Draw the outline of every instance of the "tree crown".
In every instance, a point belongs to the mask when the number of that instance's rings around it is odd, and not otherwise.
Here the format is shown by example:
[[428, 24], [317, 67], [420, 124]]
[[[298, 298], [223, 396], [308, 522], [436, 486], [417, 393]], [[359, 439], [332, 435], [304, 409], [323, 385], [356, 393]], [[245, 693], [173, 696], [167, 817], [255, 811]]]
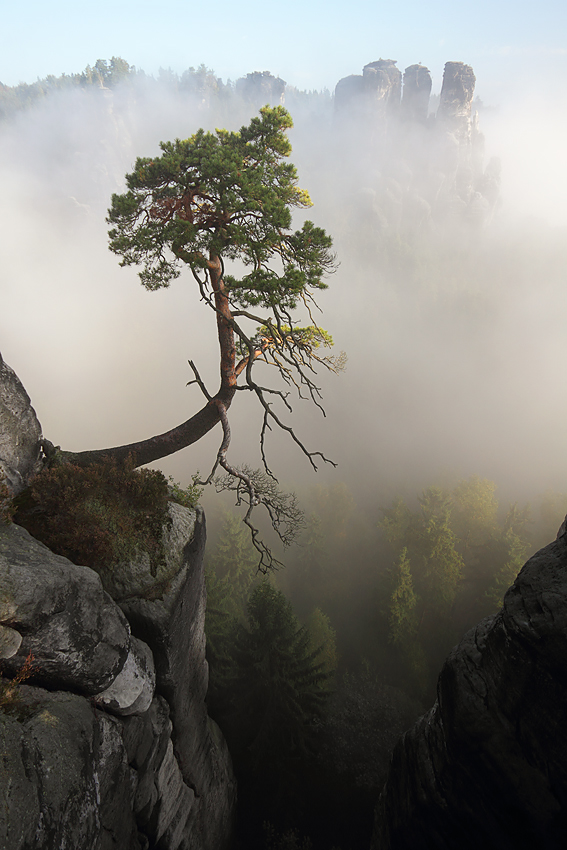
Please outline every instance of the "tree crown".
[[324, 230], [307, 221], [296, 232], [291, 230], [291, 209], [311, 207], [310, 195], [298, 187], [296, 168], [286, 160], [292, 149], [286, 134], [293, 124], [289, 114], [282, 106], [266, 107], [249, 124], [238, 132], [217, 129], [214, 134], [200, 130], [188, 139], [161, 143], [162, 156], [155, 158], [138, 158], [132, 173], [126, 176], [128, 192], [113, 196], [108, 218], [111, 250], [122, 256], [122, 265], [141, 264], [140, 280], [149, 290], [163, 287], [179, 276], [182, 263], [188, 264], [197, 278], [213, 257], [242, 261], [247, 271], [239, 278], [226, 274], [222, 277], [232, 306], [248, 307], [252, 305], [293, 309], [299, 297], [305, 297], [310, 289], [327, 288], [321, 277], [334, 269], [331, 241]]

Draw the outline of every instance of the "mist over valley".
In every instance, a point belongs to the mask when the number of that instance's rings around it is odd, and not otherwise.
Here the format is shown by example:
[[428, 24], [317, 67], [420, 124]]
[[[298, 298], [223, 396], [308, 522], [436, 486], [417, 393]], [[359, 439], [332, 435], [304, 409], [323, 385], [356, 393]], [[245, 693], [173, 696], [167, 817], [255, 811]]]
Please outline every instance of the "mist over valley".
[[[499, 103], [484, 102], [483, 82], [465, 62], [446, 62], [442, 86], [432, 87], [443, 69], [377, 58], [320, 91], [300, 91], [269, 71], [245, 73], [233, 83], [202, 67], [150, 76], [115, 57], [76, 74], [0, 89], [1, 357], [16, 370], [32, 400], [46, 438], [66, 451], [106, 448], [145, 439], [182, 423], [204, 404], [187, 360], [193, 360], [209, 393], [218, 389], [219, 357], [215, 320], [187, 269], [169, 288], [145, 292], [134, 266], [123, 267], [109, 250], [106, 219], [112, 193], [122, 193], [137, 157], [160, 157], [159, 141], [187, 138], [201, 129], [245, 127], [265, 104], [285, 106], [293, 119], [291, 159], [314, 207], [294, 213], [294, 228], [310, 218], [331, 236], [338, 266], [301, 322], [316, 322], [333, 336], [335, 355], [346, 352], [346, 369], [315, 374], [325, 413], [290, 389], [291, 415], [275, 396], [272, 402], [309, 451], [324, 453], [335, 465], [316, 457], [317, 473], [289, 435], [275, 427], [266, 434], [266, 458], [284, 490], [297, 492], [305, 516], [298, 545], [280, 552], [265, 526], [261, 530], [287, 566], [266, 581], [256, 573], [257, 556], [229, 498], [206, 489], [201, 498], [207, 517], [209, 712], [225, 734], [236, 765], [242, 807], [240, 841], [270, 850], [369, 847], [374, 806], [397, 738], [435, 699], [438, 674], [450, 649], [475, 623], [499, 611], [504, 594], [530, 554], [553, 539], [567, 509], [567, 458], [563, 449], [567, 402], [562, 374], [567, 357], [567, 223], [562, 140], [565, 120], [551, 90], [518, 87]], [[290, 760], [275, 725], [258, 741], [258, 706], [241, 695], [256, 692], [246, 677], [261, 648], [265, 610], [277, 621], [298, 674], [301, 709], [309, 718], [311, 739], [282, 714], [301, 746]], [[231, 464], [261, 467], [262, 410], [250, 393], [241, 392], [230, 406]], [[206, 478], [220, 447], [218, 426], [191, 447], [151, 464], [187, 487], [197, 471]], [[258, 382], [275, 380], [266, 364], [256, 363]], [[226, 273], [243, 271], [227, 261]]]
[[[565, 293], [564, 219], [548, 216], [530, 194], [534, 151], [522, 152], [524, 110], [479, 110], [474, 152], [434, 127], [434, 113], [424, 124], [399, 114], [364, 116], [364, 108], [336, 111], [329, 93], [270, 90], [268, 85], [246, 96], [241, 80], [232, 90], [203, 69], [188, 80], [164, 73], [158, 80], [136, 75], [114, 86], [65, 87], [4, 118], [1, 136], [4, 309], [2, 317], [4, 357], [18, 365], [50, 438], [71, 450], [133, 441], [181, 422], [198, 402], [186, 361], [193, 358], [209, 384], [216, 383], [216, 344], [212, 322], [187, 281], [149, 295], [138, 284], [135, 268], [121, 269], [107, 249], [105, 217], [111, 192], [120, 190], [136, 156], [156, 153], [159, 140], [188, 136], [201, 126], [239, 128], [264, 101], [282, 99], [296, 123], [290, 137], [301, 186], [310, 192], [315, 206], [307, 214], [331, 233], [340, 267], [319, 299], [322, 324], [349, 358], [347, 371], [339, 377], [321, 375], [327, 419], [299, 402], [293, 411], [299, 434], [340, 464], [337, 473], [322, 469], [317, 480], [343, 480], [365, 499], [378, 492], [382, 499], [404, 486], [419, 487], [442, 475], [456, 478], [475, 473], [496, 481], [508, 499], [531, 499], [548, 488], [561, 489], [564, 476], [561, 447], [565, 402], [559, 389], [565, 342], [561, 319]], [[256, 456], [257, 420], [253, 406], [240, 399], [231, 412], [234, 435], [233, 456]], [[210, 434], [207, 441], [164, 463], [178, 478], [208, 467], [218, 438]], [[471, 181], [492, 180], [491, 195], [463, 214], [463, 199], [478, 187], [455, 187], [456, 157], [463, 156], [476, 171]], [[294, 448], [273, 435], [273, 465], [300, 482], [312, 474]], [[522, 202], [508, 202], [510, 158], [518, 184], [511, 194]], [[483, 151], [483, 146], [500, 159], [504, 188], [499, 187], [499, 164]], [[510, 146], [495, 147], [505, 135]], [[432, 208], [432, 196], [446, 196]]]

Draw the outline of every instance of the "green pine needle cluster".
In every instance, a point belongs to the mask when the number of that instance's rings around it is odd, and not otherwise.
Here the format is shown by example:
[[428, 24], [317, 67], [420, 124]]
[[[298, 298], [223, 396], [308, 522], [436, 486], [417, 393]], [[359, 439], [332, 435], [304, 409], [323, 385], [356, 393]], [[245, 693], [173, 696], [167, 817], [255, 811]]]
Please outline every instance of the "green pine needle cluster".
[[291, 209], [312, 206], [309, 195], [298, 187], [296, 168], [286, 160], [292, 149], [286, 134], [292, 126], [291, 116], [282, 106], [263, 108], [258, 116], [238, 132], [217, 129], [214, 134], [200, 130], [188, 139], [161, 143], [162, 156], [155, 158], [139, 158], [132, 173], [126, 176], [127, 193], [113, 196], [108, 218], [111, 250], [122, 257], [122, 265], [140, 265], [142, 285], [151, 290], [168, 286], [186, 263], [197, 277], [212, 256], [241, 261], [249, 270], [240, 278], [225, 273], [224, 281], [232, 305], [239, 307], [259, 306], [292, 309], [309, 290], [327, 288], [321, 278], [335, 267], [330, 238], [310, 221], [305, 222], [300, 230], [291, 231]]

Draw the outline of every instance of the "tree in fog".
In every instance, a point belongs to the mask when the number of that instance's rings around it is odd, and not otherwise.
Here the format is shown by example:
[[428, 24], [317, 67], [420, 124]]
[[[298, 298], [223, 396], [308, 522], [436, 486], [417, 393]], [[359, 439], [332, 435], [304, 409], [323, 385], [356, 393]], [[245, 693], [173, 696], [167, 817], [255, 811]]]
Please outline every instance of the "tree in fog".
[[381, 524], [389, 540], [400, 553], [391, 575], [391, 592], [388, 609], [389, 640], [398, 650], [414, 687], [421, 693], [426, 686], [429, 670], [436, 669], [440, 660], [454, 641], [454, 626], [451, 615], [456, 594], [462, 577], [463, 561], [456, 548], [457, 541], [450, 525], [452, 505], [450, 495], [436, 487], [425, 490], [419, 500], [421, 509], [416, 513], [411, 512], [403, 500], [397, 500], [391, 508], [384, 510], [384, 517]]
[[[295, 505], [271, 490], [273, 480], [265, 454], [265, 436], [275, 425], [287, 432], [315, 469], [319, 460], [328, 461], [321, 452], [308, 450], [291, 427], [283, 421], [276, 405], [291, 413], [290, 390], [311, 401], [322, 411], [320, 391], [314, 379], [318, 365], [336, 372], [342, 360], [322, 353], [333, 341], [313, 320], [314, 293], [327, 287], [323, 278], [335, 268], [330, 236], [307, 220], [299, 230], [291, 230], [292, 208], [306, 209], [312, 205], [309, 195], [298, 187], [295, 167], [286, 161], [292, 149], [286, 134], [293, 122], [285, 109], [264, 107], [241, 132], [198, 132], [188, 139], [161, 143], [161, 157], [137, 159], [133, 172], [126, 176], [127, 192], [113, 195], [108, 217], [111, 250], [122, 258], [121, 266], [140, 265], [140, 280], [148, 291], [166, 287], [186, 269], [190, 272], [201, 300], [215, 313], [220, 354], [220, 384], [215, 393], [207, 389], [194, 362], [189, 361], [195, 383], [205, 396], [205, 405], [187, 421], [165, 433], [130, 445], [69, 455], [69, 459], [80, 466], [108, 458], [119, 460], [131, 458], [136, 465], [146, 464], [193, 444], [220, 422], [224, 436], [209, 481], [219, 466], [233, 479], [238, 501], [247, 503], [246, 523], [255, 504], [263, 503], [278, 534], [290, 513], [292, 518], [282, 536], [287, 543], [298, 515]], [[228, 411], [238, 389], [255, 395], [263, 415], [260, 437], [264, 474], [230, 466], [226, 458], [230, 440]], [[280, 380], [266, 387], [256, 381], [252, 368], [260, 361], [272, 367]], [[261, 566], [270, 565], [270, 556], [251, 525], [253, 541], [262, 554]], [[311, 323], [301, 326], [294, 315], [300, 305]]]
[[404, 646], [414, 638], [417, 631], [418, 624], [416, 614], [417, 597], [414, 591], [411, 567], [407, 553], [407, 548], [404, 547], [392, 571], [392, 578], [393, 588], [388, 605], [389, 635], [389, 640], [392, 644]]
[[414, 515], [401, 499], [390, 509], [385, 510], [382, 525], [392, 543], [406, 549], [405, 561], [412, 564], [412, 577], [418, 600], [417, 610], [419, 622], [446, 615], [451, 609], [462, 573], [463, 561], [456, 548], [457, 539], [450, 525], [452, 507], [451, 496], [438, 488], [428, 488], [420, 498], [421, 511]]
[[293, 613], [291, 604], [279, 590], [265, 580], [253, 591], [248, 604], [247, 625], [240, 624], [233, 636], [233, 659], [234, 681], [231, 687], [232, 711], [226, 726], [233, 744], [236, 759], [246, 770], [277, 776], [280, 771], [291, 769], [305, 757], [312, 745], [317, 719], [322, 716], [329, 692], [326, 686], [329, 676], [321, 659], [321, 647], [313, 648], [313, 641], [307, 626], [301, 626]]
[[222, 702], [223, 695], [233, 671], [232, 649], [234, 631], [238, 623], [246, 619], [247, 606], [254, 582], [258, 578], [257, 563], [257, 553], [246, 530], [236, 515], [227, 512], [212, 555], [206, 559], [205, 575], [207, 598], [205, 625], [207, 659], [209, 664], [209, 690], [207, 698], [210, 711], [214, 714], [218, 709], [217, 704]]
[[530, 546], [530, 507], [510, 506], [503, 520], [499, 520], [494, 482], [473, 475], [451, 490], [434, 487], [425, 490], [419, 499], [420, 511], [412, 511], [403, 499], [397, 499], [384, 511], [380, 525], [393, 549], [393, 560], [384, 589], [388, 602], [384, 610], [389, 641], [405, 667], [409, 681], [423, 693], [427, 678], [436, 676], [441, 662], [458, 637], [482, 618], [499, 610], [504, 594], [525, 562]]
[[310, 644], [312, 652], [317, 653], [319, 662], [323, 671], [329, 676], [328, 684], [330, 688], [338, 666], [338, 656], [336, 642], [336, 633], [331, 624], [329, 617], [319, 608], [315, 608], [308, 617], [306, 623], [310, 638]]
[[227, 512], [224, 518], [223, 524], [216, 540], [215, 548], [211, 556], [207, 560], [207, 574], [213, 573], [218, 581], [226, 585], [230, 590], [230, 613], [240, 618], [245, 615], [247, 602], [251, 591], [251, 586], [257, 575], [257, 554], [251, 542], [250, 538], [239, 519], [235, 514]]

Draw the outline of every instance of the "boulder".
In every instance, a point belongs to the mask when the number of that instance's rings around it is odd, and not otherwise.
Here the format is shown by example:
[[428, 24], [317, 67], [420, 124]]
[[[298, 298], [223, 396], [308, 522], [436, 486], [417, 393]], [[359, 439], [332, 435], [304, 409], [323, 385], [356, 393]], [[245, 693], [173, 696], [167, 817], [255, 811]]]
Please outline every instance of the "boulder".
[[0, 659], [6, 659], [11, 657], [16, 654], [20, 647], [22, 642], [22, 635], [17, 630], [4, 626], [0, 626]]
[[59, 850], [63, 848], [88, 848], [92, 850], [141, 850], [131, 799], [132, 795], [132, 778], [118, 720], [93, 708], [88, 699], [71, 693], [51, 692], [21, 684], [16, 694], [0, 711], [0, 787], [2, 798], [0, 809], [0, 846], [5, 850]]
[[567, 538], [563, 527], [557, 540], [534, 555], [525, 565], [505, 597], [502, 611], [476, 625], [450, 654], [439, 677], [437, 704], [397, 743], [385, 788], [379, 801], [373, 847], [383, 850], [438, 850], [484, 848], [488, 850], [560, 850], [567, 842], [567, 729], [564, 716], [567, 703]]
[[41, 448], [42, 444], [41, 427], [28, 395], [16, 374], [4, 361], [0, 353], [0, 480], [3, 475], [14, 496], [22, 491], [36, 472], [43, 467]]
[[123, 667], [109, 687], [92, 698], [94, 703], [118, 715], [142, 714], [150, 707], [155, 692], [155, 671], [153, 657], [151, 651], [147, 645], [131, 636], [130, 645], [130, 650]]
[[165, 592], [182, 567], [183, 563], [184, 548], [193, 535], [195, 522], [195, 512], [187, 509], [176, 503], [170, 502], [168, 508], [171, 524], [164, 528], [163, 538], [164, 560], [153, 570], [148, 553], [144, 553], [137, 559], [116, 564], [98, 569], [104, 589], [118, 602], [131, 597], [158, 598]]
[[5, 653], [4, 670], [13, 675], [22, 667], [29, 654], [33, 656], [34, 679], [55, 688], [63, 688], [86, 694], [96, 694], [108, 687], [124, 667], [130, 648], [130, 629], [125, 616], [102, 587], [99, 576], [91, 569], [73, 564], [67, 559], [52, 552], [19, 525], [0, 526], [0, 624], [21, 635], [22, 639], [16, 652]]

